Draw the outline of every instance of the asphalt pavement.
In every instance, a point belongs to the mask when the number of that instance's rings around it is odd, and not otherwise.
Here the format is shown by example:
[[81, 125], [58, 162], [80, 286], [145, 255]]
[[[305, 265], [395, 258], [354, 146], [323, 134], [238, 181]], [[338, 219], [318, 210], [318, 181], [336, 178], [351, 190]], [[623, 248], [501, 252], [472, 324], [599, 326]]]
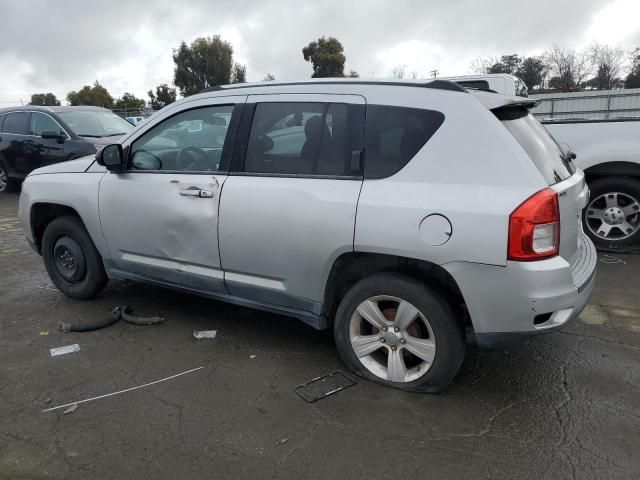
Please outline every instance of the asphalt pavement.
[[[357, 379], [357, 384], [315, 403], [304, 402], [292, 388], [320, 375], [343, 369], [330, 336], [291, 319], [154, 287], [122, 281], [113, 282], [99, 299], [84, 302], [67, 299], [52, 286], [39, 256], [27, 247], [17, 219], [17, 195], [0, 194], [0, 479], [289, 479], [380, 478], [408, 479], [511, 478], [526, 479], [640, 479], [640, 255], [599, 255], [596, 294], [580, 319], [561, 332], [540, 336], [506, 350], [482, 351], [469, 345], [464, 365], [448, 391], [439, 395], [410, 394]], [[59, 321], [85, 321], [108, 315], [112, 306], [131, 305], [138, 314], [165, 316], [162, 325], [144, 327], [120, 322], [100, 331], [64, 334], [56, 328]], [[199, 369], [159, 383], [82, 404], [69, 413], [42, 410], [154, 382], [193, 369]], [[51, 357], [50, 348], [79, 344], [80, 352]], [[217, 330], [216, 338], [195, 340], [193, 330]]]

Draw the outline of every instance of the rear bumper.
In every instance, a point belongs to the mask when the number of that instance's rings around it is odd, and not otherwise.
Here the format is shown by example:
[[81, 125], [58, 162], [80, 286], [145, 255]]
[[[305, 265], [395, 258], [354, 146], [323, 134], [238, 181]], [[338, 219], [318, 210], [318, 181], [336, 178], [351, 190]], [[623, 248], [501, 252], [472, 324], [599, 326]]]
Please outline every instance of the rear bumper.
[[569, 263], [561, 257], [535, 262], [510, 262], [504, 267], [466, 263], [452, 263], [444, 266], [458, 283], [469, 312], [479, 347], [488, 348], [502, 345], [533, 335], [550, 332], [562, 328], [578, 317], [588, 303], [594, 287], [597, 258], [595, 248], [590, 240], [582, 233], [576, 254]]

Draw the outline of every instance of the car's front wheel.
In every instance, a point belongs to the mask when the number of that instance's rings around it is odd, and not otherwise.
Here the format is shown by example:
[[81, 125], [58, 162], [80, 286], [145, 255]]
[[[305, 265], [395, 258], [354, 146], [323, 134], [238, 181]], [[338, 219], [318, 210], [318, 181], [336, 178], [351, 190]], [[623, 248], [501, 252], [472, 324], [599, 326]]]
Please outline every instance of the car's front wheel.
[[0, 161], [0, 193], [7, 193], [13, 190], [15, 185], [13, 180], [9, 178], [8, 171], [4, 163], [5, 162]]
[[86, 299], [93, 298], [101, 292], [107, 283], [108, 279], [104, 269], [101, 257], [80, 219], [72, 216], [66, 216], [55, 219], [46, 227], [42, 241], [42, 254], [45, 266], [52, 281], [60, 291], [69, 297], [77, 299]]
[[465, 350], [463, 327], [445, 300], [424, 284], [411, 278], [392, 273], [381, 273], [365, 278], [353, 286], [341, 301], [335, 318], [334, 335], [341, 359], [351, 371], [365, 378], [404, 390], [435, 393], [445, 389], [457, 373], [464, 358]]

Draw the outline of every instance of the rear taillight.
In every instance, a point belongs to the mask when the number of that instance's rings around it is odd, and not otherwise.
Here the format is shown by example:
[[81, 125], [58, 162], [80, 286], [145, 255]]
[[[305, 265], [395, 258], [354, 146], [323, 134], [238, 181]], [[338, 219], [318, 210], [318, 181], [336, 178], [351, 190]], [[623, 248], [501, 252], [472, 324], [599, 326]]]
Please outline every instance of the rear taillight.
[[560, 221], [558, 195], [552, 188], [546, 188], [532, 196], [523, 203], [510, 215], [509, 226], [508, 259], [518, 261], [532, 261], [552, 257], [559, 253]]

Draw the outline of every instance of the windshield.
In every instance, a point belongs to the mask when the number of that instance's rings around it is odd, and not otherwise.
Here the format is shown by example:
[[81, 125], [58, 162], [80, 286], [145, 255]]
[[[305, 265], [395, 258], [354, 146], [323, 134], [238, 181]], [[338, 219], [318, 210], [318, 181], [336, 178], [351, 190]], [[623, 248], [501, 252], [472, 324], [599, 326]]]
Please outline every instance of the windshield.
[[119, 116], [110, 112], [104, 111], [90, 111], [85, 110], [81, 111], [75, 111], [59, 112], [58, 114], [62, 119], [78, 136], [95, 137], [99, 138], [108, 136], [123, 135], [132, 130], [135, 127]]
[[511, 108], [500, 111], [493, 111], [520, 144], [535, 164], [550, 186], [570, 177], [575, 171], [568, 156], [563, 152], [555, 140], [532, 114], [525, 109], [515, 109]]

